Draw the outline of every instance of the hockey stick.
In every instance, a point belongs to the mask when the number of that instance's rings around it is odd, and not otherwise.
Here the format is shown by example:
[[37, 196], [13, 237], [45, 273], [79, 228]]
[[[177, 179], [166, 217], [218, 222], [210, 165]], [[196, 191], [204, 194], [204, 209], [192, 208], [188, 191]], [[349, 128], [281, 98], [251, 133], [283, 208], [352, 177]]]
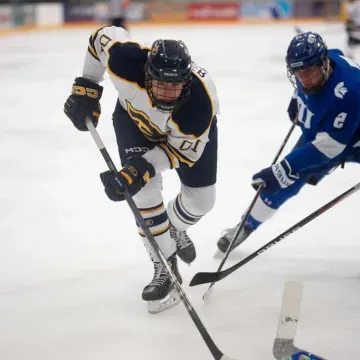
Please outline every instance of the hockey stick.
[[299, 319], [302, 299], [303, 285], [301, 281], [289, 281], [285, 283], [282, 302], [276, 336], [273, 346], [273, 354], [277, 360], [298, 360], [302, 359], [313, 360], [326, 360], [305, 350], [297, 348], [294, 344], [294, 341], [297, 330]]
[[[261, 185], [258, 189], [249, 207], [244, 215], [241, 220], [239, 225], [238, 225], [234, 235], [224, 256], [216, 272], [220, 272], [228, 257], [233, 247], [236, 240], [243, 228], [245, 224], [247, 219], [253, 208], [260, 195], [263, 186]], [[272, 163], [273, 166], [277, 161], [280, 156], [294, 129], [297, 123], [297, 116], [293, 122], [291, 127], [287, 134]], [[212, 282], [206, 292], [203, 296], [203, 300], [207, 300], [211, 294], [213, 286], [214, 286], [215, 282]], [[240, 242], [238, 245], [242, 244]]]
[[[196, 312], [182, 288], [179, 282], [165, 258], [160, 248], [137, 207], [134, 201], [128, 192], [124, 192], [125, 198], [137, 222], [146, 236], [148, 242], [162, 264], [166, 269], [186, 309], [215, 360], [233, 360], [222, 353], [212, 339]], [[102, 141], [96, 129], [90, 119], [86, 117], [86, 125], [102, 155], [109, 168], [112, 172], [117, 173], [116, 167]]]
[[358, 183], [340, 195], [335, 198], [312, 213], [282, 233], [250, 255], [244, 259], [227, 269], [223, 271], [219, 272], [202, 272], [196, 273], [190, 283], [190, 286], [194, 286], [202, 284], [209, 283], [217, 282], [225, 278], [235, 271], [243, 266], [267, 250], [281, 241], [288, 236], [316, 218], [355, 192], [360, 189], [360, 183]]

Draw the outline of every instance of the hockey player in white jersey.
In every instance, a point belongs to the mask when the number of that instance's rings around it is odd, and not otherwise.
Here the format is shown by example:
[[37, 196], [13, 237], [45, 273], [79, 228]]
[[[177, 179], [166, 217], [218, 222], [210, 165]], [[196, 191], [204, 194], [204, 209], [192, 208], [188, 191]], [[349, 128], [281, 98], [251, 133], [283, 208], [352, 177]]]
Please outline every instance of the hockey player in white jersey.
[[[186, 45], [182, 41], [158, 39], [149, 48], [131, 40], [127, 32], [121, 28], [110, 26], [98, 30], [91, 35], [84, 65], [82, 77], [76, 78], [72, 89], [72, 93], [65, 103], [65, 112], [78, 130], [86, 131], [85, 118], [90, 117], [96, 127], [100, 113], [100, 100], [103, 88], [99, 85], [106, 70], [118, 94], [118, 101], [112, 118], [120, 156], [123, 167], [117, 175], [107, 171], [101, 174], [101, 179], [108, 197], [115, 202], [124, 200], [123, 190], [128, 189], [173, 271], [181, 281], [177, 263], [177, 255], [186, 263], [194, 262], [196, 255], [195, 248], [186, 231], [190, 226], [195, 224], [213, 208], [215, 200], [215, 188], [217, 168], [217, 124], [218, 100], [215, 85], [209, 73], [192, 62]], [[154, 264], [154, 275], [152, 281], [143, 290], [142, 299], [148, 302], [153, 312], [159, 301], [164, 301], [172, 290], [171, 280], [166, 271], [148, 246], [147, 249]], [[163, 203], [161, 173], [169, 169], [176, 169], [181, 182], [180, 192], [165, 208]], [[115, 178], [119, 179], [124, 188], [119, 185]], [[144, 235], [139, 227], [140, 234], [144, 239]]]
[[360, 0], [349, 0], [345, 3], [346, 15], [346, 25], [347, 41], [347, 45], [346, 56], [360, 62]]

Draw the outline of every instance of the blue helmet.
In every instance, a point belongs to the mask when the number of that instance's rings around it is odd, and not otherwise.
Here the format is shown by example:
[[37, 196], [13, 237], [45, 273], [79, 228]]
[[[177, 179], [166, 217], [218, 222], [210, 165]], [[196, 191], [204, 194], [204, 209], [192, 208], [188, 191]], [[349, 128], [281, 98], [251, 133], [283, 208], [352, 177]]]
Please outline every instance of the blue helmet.
[[310, 67], [314, 65], [322, 65], [327, 55], [327, 46], [323, 39], [317, 33], [311, 32], [306, 32], [298, 35], [293, 38], [288, 48], [286, 58], [286, 62], [289, 70], [292, 72]]
[[328, 64], [326, 64], [327, 52], [327, 46], [321, 36], [313, 32], [305, 32], [295, 36], [290, 43], [287, 52], [286, 59], [289, 81], [297, 88], [296, 80], [294, 75], [297, 70], [302, 70], [317, 65], [323, 69], [324, 75], [324, 80], [318, 88], [311, 90], [318, 90], [326, 80], [328, 76]]

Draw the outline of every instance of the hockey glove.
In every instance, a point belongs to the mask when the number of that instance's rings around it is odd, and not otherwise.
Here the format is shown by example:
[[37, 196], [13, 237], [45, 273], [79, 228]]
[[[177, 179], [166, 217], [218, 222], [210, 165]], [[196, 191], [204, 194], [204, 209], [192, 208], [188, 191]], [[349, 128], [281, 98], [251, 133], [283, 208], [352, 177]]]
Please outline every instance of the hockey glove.
[[284, 160], [260, 171], [253, 176], [251, 184], [256, 191], [260, 185], [263, 185], [263, 189], [262, 192], [266, 194], [275, 194], [281, 190], [293, 184], [299, 178], [298, 174], [292, 173], [291, 168], [287, 160]]
[[88, 131], [85, 122], [86, 117], [89, 117], [93, 123], [95, 127], [97, 126], [99, 117], [101, 113], [101, 109], [99, 101], [102, 95], [103, 87], [87, 79], [81, 77], [77, 77], [72, 87], [72, 94], [68, 98], [64, 106], [64, 112], [73, 123], [76, 128], [81, 131]]
[[101, 180], [105, 188], [106, 195], [113, 201], [121, 201], [125, 200], [124, 193], [126, 189], [132, 197], [137, 193], [149, 182], [151, 178], [155, 176], [155, 170], [153, 166], [142, 157], [131, 157], [128, 161], [125, 167], [122, 168], [119, 173], [115, 174], [111, 171], [107, 171], [100, 174]]
[[298, 111], [299, 111], [298, 108], [297, 98], [292, 97], [287, 110], [289, 118], [291, 122], [297, 121]]

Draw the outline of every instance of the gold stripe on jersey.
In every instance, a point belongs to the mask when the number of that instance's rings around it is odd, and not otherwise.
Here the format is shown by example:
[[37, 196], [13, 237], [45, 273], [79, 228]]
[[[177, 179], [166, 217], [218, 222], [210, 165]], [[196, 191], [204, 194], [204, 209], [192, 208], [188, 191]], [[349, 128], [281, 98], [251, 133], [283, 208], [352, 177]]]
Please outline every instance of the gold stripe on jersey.
[[175, 157], [169, 150], [165, 144], [162, 143], [158, 145], [163, 149], [163, 150], [168, 158], [171, 166], [171, 168], [176, 168], [178, 167], [178, 163]]
[[90, 53], [96, 60], [100, 61], [100, 60], [95, 51], [91, 46], [90, 44], [88, 47], [89, 54]]
[[166, 140], [166, 146], [175, 157], [182, 162], [185, 163], [191, 167], [192, 166], [196, 163], [195, 162], [189, 159], [181, 153], [176, 149]]
[[88, 50], [92, 56], [96, 59], [100, 61], [99, 57], [98, 56], [95, 48], [95, 44], [94, 43], [99, 32], [107, 26], [105, 26], [98, 29], [90, 36]]
[[169, 132], [165, 132], [161, 131], [159, 127], [152, 123], [148, 115], [147, 115], [142, 111], [135, 109], [130, 102], [126, 100], [127, 107], [127, 111], [129, 115], [134, 121], [142, 133], [149, 139], [153, 141], [160, 141], [164, 140]]
[[109, 26], [104, 26], [100, 28], [93, 32], [90, 39], [91, 39], [92, 43], [93, 42], [95, 41], [98, 34], [98, 33], [106, 27], [107, 27]]

